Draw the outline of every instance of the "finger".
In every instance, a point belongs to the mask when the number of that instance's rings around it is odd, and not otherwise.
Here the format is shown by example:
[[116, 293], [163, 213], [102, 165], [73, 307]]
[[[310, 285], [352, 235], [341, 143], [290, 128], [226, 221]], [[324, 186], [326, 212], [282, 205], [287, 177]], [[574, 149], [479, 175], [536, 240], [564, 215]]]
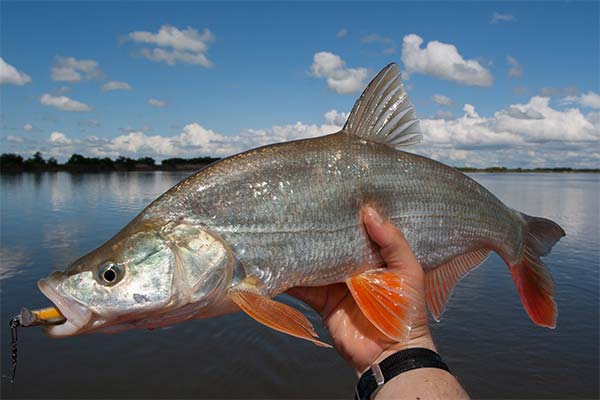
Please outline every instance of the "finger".
[[295, 287], [286, 291], [286, 293], [304, 302], [310, 306], [325, 319], [339, 304], [348, 293], [347, 286], [343, 283], [339, 283], [321, 287]]
[[372, 207], [368, 207], [364, 210], [363, 217], [363, 221], [366, 229], [371, 239], [381, 247], [380, 253], [389, 268], [395, 268], [416, 271], [421, 268], [410, 246], [404, 237], [401, 231], [389, 221], [384, 222], [376, 211]]
[[322, 292], [320, 288], [302, 287], [295, 287], [286, 291], [286, 293], [302, 301], [310, 306], [320, 314], [324, 305]]

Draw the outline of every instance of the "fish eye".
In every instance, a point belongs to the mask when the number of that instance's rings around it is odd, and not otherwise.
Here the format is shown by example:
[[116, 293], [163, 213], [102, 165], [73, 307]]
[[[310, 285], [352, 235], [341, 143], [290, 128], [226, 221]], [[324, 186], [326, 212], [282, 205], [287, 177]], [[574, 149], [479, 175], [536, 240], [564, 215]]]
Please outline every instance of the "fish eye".
[[108, 263], [100, 268], [98, 271], [98, 277], [101, 283], [107, 285], [111, 285], [116, 283], [119, 279], [121, 275], [121, 271], [120, 267], [113, 263]]

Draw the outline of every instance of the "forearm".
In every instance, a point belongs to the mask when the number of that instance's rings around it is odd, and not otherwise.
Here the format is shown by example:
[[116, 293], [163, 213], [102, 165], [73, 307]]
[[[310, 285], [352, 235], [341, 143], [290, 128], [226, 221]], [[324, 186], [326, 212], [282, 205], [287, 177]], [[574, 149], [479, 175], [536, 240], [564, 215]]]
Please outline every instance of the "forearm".
[[436, 368], [419, 368], [402, 373], [392, 379], [384, 385], [376, 394], [374, 399], [380, 400], [395, 399], [393, 400], [406, 399], [467, 399], [470, 398], [457, 380], [452, 374], [444, 370]]
[[[449, 372], [445, 370], [437, 368], [418, 368], [401, 373], [384, 384], [376, 394], [371, 398], [376, 400], [397, 399], [468, 399], [469, 397], [456, 378]], [[406, 346], [398, 345], [394, 346], [380, 355], [375, 362], [379, 363], [397, 351], [403, 350], [407, 348], [425, 348], [437, 352], [437, 350], [427, 326], [423, 326], [422, 329], [412, 333], [415, 335]]]

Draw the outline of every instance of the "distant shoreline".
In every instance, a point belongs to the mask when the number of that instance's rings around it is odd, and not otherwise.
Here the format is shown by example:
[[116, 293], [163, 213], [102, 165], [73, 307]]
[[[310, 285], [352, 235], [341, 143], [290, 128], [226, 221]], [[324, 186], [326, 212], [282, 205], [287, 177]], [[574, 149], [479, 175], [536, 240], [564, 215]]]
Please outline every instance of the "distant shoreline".
[[[23, 169], [10, 169], [0, 168], [0, 174], [40, 173], [53, 173], [58, 172], [81, 173], [96, 173], [119, 172], [155, 172], [164, 171], [171, 172], [175, 171], [188, 172], [194, 172], [199, 170], [209, 164], [192, 164], [173, 167], [157, 166], [149, 168], [145, 166], [140, 166], [132, 168], [123, 169], [119, 168], [111, 169], [99, 169], [93, 168], [89, 169], [83, 168], [70, 168], [62, 166], [47, 168]], [[460, 167], [453, 168], [465, 173], [558, 173], [600, 173], [600, 169], [585, 169], [563, 168], [549, 168], [527, 169], [502, 169], [494, 167], [490, 168], [477, 169], [468, 167], [464, 168]]]
[[[45, 172], [69, 172], [74, 173], [97, 172], [155, 171], [196, 171], [220, 159], [212, 157], [205, 157], [185, 159], [181, 158], [173, 158], [162, 160], [159, 166], [154, 159], [147, 157], [135, 159], [120, 157], [115, 160], [108, 158], [90, 158], [77, 154], [73, 154], [66, 163], [60, 164], [53, 158], [45, 160], [39, 152], [26, 160], [19, 155], [11, 153], [0, 154], [0, 173]], [[454, 166], [458, 171], [470, 173], [600, 173], [600, 169], [581, 169], [566, 167], [544, 168], [511, 168], [495, 166], [484, 168], [477, 168]]]

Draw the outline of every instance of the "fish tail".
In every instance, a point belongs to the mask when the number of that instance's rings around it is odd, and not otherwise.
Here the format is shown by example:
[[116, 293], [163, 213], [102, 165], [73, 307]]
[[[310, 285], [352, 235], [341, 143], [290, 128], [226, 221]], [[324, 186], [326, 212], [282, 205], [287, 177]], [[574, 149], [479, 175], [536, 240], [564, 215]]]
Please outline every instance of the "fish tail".
[[508, 263], [509, 269], [520, 296], [522, 304], [531, 320], [538, 325], [550, 328], [556, 327], [557, 307], [554, 298], [554, 284], [549, 271], [540, 258], [548, 254], [556, 242], [565, 235], [564, 230], [557, 224], [547, 219], [521, 214], [526, 222], [524, 247], [520, 259], [515, 263]]

